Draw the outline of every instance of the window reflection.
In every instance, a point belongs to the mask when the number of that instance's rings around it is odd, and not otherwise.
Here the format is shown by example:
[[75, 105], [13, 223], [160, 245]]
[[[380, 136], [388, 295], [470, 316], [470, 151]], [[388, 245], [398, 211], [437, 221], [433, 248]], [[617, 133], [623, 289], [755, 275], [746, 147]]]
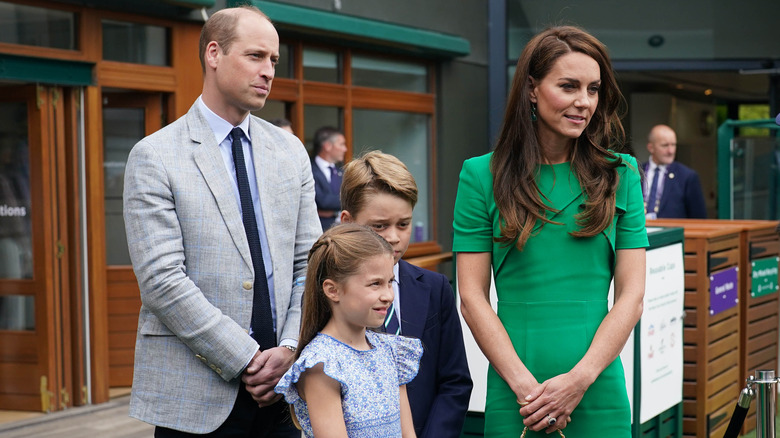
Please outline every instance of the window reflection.
[[394, 90], [424, 93], [428, 91], [428, 78], [426, 65], [419, 63], [405, 62], [377, 57], [373, 57], [362, 55], [353, 55], [352, 60], [352, 84], [358, 86], [390, 89]]
[[123, 218], [123, 199], [124, 175], [127, 159], [132, 148], [138, 140], [144, 137], [144, 108], [103, 108], [104, 130], [104, 167], [105, 189], [106, 253], [107, 265], [131, 265], [125, 231], [125, 226]]
[[0, 2], [0, 42], [5, 43], [73, 50], [77, 49], [75, 39], [75, 14], [68, 12], [29, 6], [13, 4], [6, 2]]
[[280, 54], [279, 61], [276, 66], [275, 71], [275, 77], [280, 78], [292, 78], [294, 69], [294, 50], [289, 44], [280, 44], [279, 51]]
[[33, 272], [30, 183], [29, 168], [29, 149], [27, 141], [27, 127], [26, 104], [22, 102], [0, 102], [0, 119], [5, 121], [0, 127], [0, 279], [31, 279]]
[[107, 20], [103, 20], [102, 24], [103, 38], [103, 58], [107, 60], [123, 62], [163, 66], [170, 65], [168, 50], [168, 31], [166, 27], [147, 25], [137, 23]]
[[303, 51], [303, 60], [304, 80], [334, 83], [341, 83], [341, 78], [340, 58], [338, 53], [334, 51], [316, 48], [305, 48]]
[[411, 242], [426, 241], [431, 239], [431, 223], [430, 201], [431, 181], [429, 155], [430, 146], [429, 131], [429, 116], [425, 114], [392, 111], [353, 109], [353, 142], [354, 156], [358, 157], [369, 150], [378, 150], [396, 156], [406, 165], [414, 177], [418, 188], [418, 201], [413, 214], [414, 229]]
[[35, 317], [34, 296], [12, 295], [0, 296], [0, 330], [23, 330], [30, 331], [35, 329]]

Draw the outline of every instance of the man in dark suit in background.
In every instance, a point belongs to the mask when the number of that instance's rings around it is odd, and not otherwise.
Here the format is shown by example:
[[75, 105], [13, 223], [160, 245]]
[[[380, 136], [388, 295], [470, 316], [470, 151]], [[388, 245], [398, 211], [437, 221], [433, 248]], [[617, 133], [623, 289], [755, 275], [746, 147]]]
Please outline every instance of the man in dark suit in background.
[[707, 218], [706, 207], [698, 175], [695, 171], [675, 161], [677, 141], [675, 132], [668, 125], [656, 125], [650, 130], [647, 147], [650, 154], [650, 160], [644, 165], [645, 183], [643, 189], [646, 215], [648, 219], [662, 218]]
[[343, 162], [347, 149], [344, 134], [337, 129], [332, 127], [323, 127], [315, 131], [313, 157], [311, 164], [315, 185], [315, 199], [319, 216], [323, 231], [331, 227], [336, 221], [341, 211], [341, 205], [339, 194], [342, 178], [342, 171], [339, 164]]

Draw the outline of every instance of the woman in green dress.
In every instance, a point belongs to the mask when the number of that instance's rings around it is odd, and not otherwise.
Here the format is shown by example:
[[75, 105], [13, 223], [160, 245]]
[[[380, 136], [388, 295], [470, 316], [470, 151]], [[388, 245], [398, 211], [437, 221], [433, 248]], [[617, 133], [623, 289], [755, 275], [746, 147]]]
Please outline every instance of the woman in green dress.
[[[467, 160], [462, 169], [455, 208], [453, 249], [457, 254], [457, 274], [463, 314], [479, 346], [491, 364], [488, 374], [485, 437], [518, 437], [525, 431], [526, 437], [564, 431], [570, 438], [597, 437], [631, 437], [631, 424], [624, 373], [618, 356], [641, 314], [645, 280], [645, 248], [647, 244], [641, 186], [635, 158], [615, 152], [626, 140], [617, 109], [625, 103], [616, 83], [606, 48], [595, 38], [578, 28], [565, 26], [547, 29], [529, 41], [518, 62], [500, 135], [493, 153]], [[491, 272], [495, 280], [498, 302], [497, 315], [489, 303]], [[608, 292], [614, 278], [614, 306], [608, 311]]]

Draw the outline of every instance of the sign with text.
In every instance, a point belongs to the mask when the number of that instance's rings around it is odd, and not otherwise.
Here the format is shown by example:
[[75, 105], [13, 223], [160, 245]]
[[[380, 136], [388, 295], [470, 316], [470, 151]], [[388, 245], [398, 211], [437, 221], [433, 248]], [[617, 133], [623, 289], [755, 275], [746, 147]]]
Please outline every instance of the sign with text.
[[684, 264], [682, 242], [646, 251], [646, 283], [644, 301], [644, 311], [640, 321], [640, 344], [641, 356], [640, 377], [641, 381], [640, 422], [644, 423], [682, 402], [683, 370], [683, 323], [682, 318], [684, 306]]
[[738, 300], [738, 267], [733, 267], [722, 271], [710, 274], [710, 315], [714, 315], [737, 306]]
[[778, 264], [780, 260], [776, 256], [762, 259], [753, 260], [751, 264], [752, 268], [752, 276], [751, 297], [756, 298], [778, 291]]

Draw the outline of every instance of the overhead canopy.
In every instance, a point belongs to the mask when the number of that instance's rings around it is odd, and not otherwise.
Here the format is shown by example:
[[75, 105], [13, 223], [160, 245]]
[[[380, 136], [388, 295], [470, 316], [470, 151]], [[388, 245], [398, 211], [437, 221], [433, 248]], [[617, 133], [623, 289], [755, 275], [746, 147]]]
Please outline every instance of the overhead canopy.
[[94, 64], [86, 62], [43, 58], [5, 54], [0, 54], [0, 80], [8, 80], [72, 86], [84, 86], [93, 85], [93, 70]]
[[[398, 52], [417, 54], [424, 56], [444, 57], [449, 58], [469, 55], [470, 51], [470, 42], [462, 37], [375, 20], [335, 13], [328, 11], [263, 0], [252, 0], [251, 3], [263, 11], [281, 31], [289, 31], [306, 35], [317, 35], [331, 40], [337, 39], [341, 42]], [[246, 4], [245, 0], [228, 1], [228, 5]]]

